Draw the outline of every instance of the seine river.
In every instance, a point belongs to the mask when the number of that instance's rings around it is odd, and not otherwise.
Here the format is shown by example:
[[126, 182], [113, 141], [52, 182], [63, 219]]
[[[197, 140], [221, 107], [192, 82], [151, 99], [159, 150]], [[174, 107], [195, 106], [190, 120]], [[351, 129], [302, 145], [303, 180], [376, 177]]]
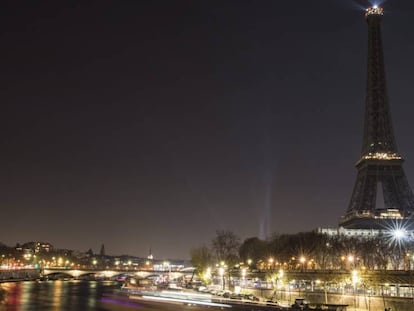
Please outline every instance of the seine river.
[[[138, 310], [143, 311], [147, 310], [154, 311], [188, 310], [195, 311], [218, 310], [218, 308], [211, 308], [191, 306], [156, 303], [138, 302], [121, 300], [111, 294], [121, 286], [111, 281], [106, 282], [69, 280], [58, 280], [54, 281], [37, 281], [15, 282], [0, 283], [0, 310], [32, 311], [33, 310], [45, 311], [50, 310], [55, 311], [66, 310], [83, 311], [92, 310], [119, 311]], [[239, 309], [231, 308], [235, 311]]]
[[0, 288], [2, 289], [0, 306], [0, 310], [17, 310], [21, 311], [38, 310], [108, 310], [101, 301], [102, 298], [105, 293], [110, 293], [120, 285], [110, 282], [80, 281], [73, 280], [67, 281], [57, 280], [55, 281], [41, 281], [13, 282], [0, 284]]

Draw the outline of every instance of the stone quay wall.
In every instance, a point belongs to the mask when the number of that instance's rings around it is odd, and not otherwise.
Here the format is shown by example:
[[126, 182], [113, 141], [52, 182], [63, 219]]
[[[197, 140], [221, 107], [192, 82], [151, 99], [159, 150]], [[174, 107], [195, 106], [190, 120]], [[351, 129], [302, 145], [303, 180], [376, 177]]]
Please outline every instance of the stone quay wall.
[[0, 270], [0, 282], [12, 281], [27, 280], [34, 280], [40, 278], [40, 270], [38, 269], [20, 269], [18, 270]]

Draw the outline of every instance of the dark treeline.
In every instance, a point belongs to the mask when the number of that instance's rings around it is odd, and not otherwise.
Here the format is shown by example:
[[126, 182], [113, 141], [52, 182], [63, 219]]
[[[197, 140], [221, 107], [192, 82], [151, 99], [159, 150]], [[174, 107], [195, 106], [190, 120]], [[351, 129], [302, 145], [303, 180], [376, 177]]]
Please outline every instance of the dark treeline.
[[413, 253], [414, 247], [414, 242], [404, 236], [382, 235], [360, 238], [341, 235], [337, 236], [331, 236], [314, 232], [305, 232], [293, 234], [276, 234], [268, 240], [261, 240], [256, 237], [249, 238], [240, 243], [240, 238], [228, 231], [218, 231], [210, 246], [202, 246], [191, 251], [193, 265], [202, 271], [208, 267], [213, 267], [225, 263], [229, 268], [241, 265], [247, 265], [253, 269], [263, 270], [280, 268], [287, 269], [318, 269], [322, 270], [353, 269], [385, 270], [412, 269], [414, 261]]

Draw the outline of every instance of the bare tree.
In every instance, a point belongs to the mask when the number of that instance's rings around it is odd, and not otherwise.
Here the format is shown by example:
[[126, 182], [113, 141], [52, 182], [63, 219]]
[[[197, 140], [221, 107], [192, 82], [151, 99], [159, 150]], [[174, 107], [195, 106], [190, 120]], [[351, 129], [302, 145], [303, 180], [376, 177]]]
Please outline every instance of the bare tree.
[[239, 250], [240, 259], [245, 262], [248, 262], [248, 260], [252, 260], [252, 262], [256, 262], [261, 259], [265, 257], [266, 253], [268, 252], [268, 248], [266, 242], [256, 237], [252, 237], [254, 238], [250, 238], [246, 239], [240, 247]]
[[216, 236], [212, 241], [212, 247], [215, 253], [217, 261], [223, 261], [230, 267], [234, 266], [239, 260], [238, 252], [240, 245], [240, 238], [230, 231], [218, 230], [216, 232]]
[[193, 265], [196, 269], [198, 274], [200, 275], [206, 271], [207, 269], [213, 265], [213, 255], [210, 249], [206, 246], [200, 246], [202, 247], [194, 248], [190, 251], [191, 261]]

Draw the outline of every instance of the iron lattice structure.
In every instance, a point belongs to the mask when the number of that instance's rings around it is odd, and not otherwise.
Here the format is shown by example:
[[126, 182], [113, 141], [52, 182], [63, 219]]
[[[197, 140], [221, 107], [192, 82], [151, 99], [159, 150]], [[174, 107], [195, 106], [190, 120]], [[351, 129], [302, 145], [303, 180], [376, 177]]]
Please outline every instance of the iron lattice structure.
[[407, 226], [414, 230], [414, 197], [402, 167], [403, 159], [398, 152], [391, 119], [387, 93], [383, 52], [381, 36], [381, 23], [383, 12], [381, 8], [375, 7], [367, 10], [366, 17], [368, 28], [368, 56], [367, 75], [366, 98], [363, 141], [361, 157], [356, 166], [358, 173], [350, 203], [345, 215], [340, 219], [340, 226], [352, 229], [384, 229], [392, 225]]

